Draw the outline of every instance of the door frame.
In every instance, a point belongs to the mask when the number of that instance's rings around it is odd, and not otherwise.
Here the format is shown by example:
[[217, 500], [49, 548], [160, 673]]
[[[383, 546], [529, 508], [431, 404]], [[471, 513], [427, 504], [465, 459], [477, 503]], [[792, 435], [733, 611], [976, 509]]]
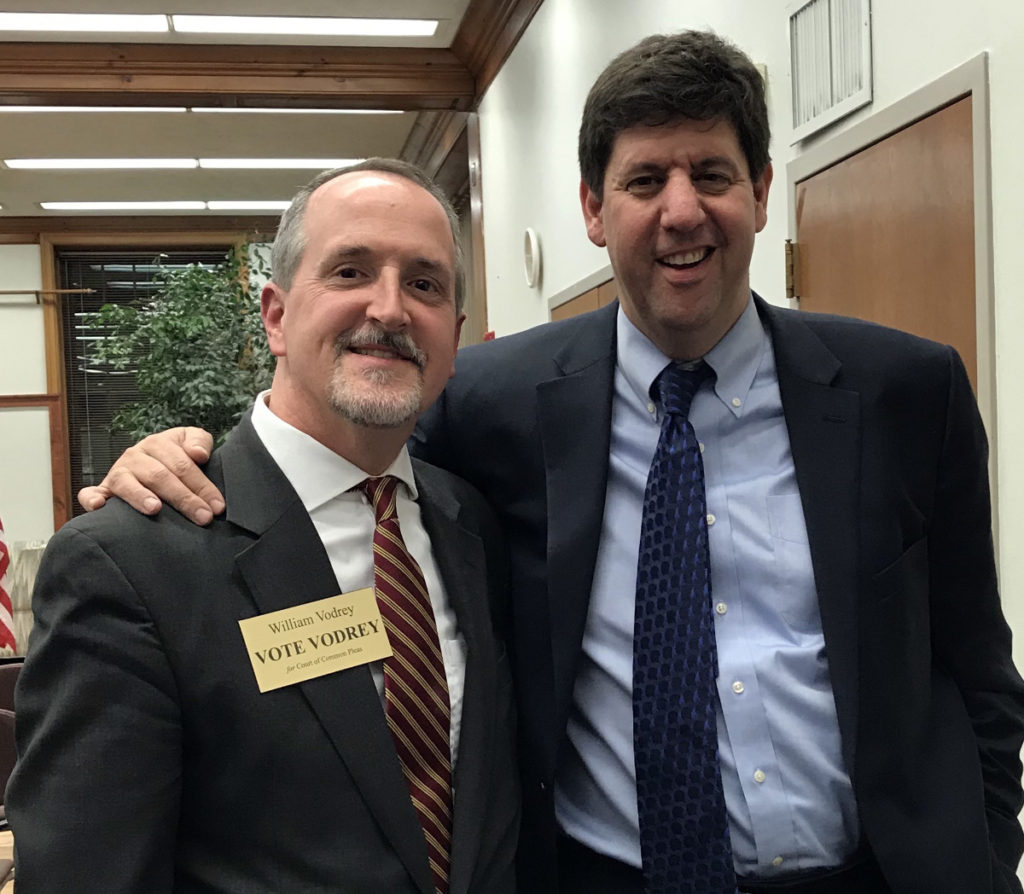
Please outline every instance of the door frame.
[[988, 89], [988, 52], [982, 52], [923, 87], [824, 141], [809, 148], [787, 164], [788, 232], [790, 240], [797, 241], [797, 187], [799, 183], [968, 95], [972, 97], [976, 344], [977, 352], [977, 401], [990, 443], [989, 472], [992, 495], [993, 532], [997, 520], [997, 431], [993, 244], [992, 231], [989, 94]]

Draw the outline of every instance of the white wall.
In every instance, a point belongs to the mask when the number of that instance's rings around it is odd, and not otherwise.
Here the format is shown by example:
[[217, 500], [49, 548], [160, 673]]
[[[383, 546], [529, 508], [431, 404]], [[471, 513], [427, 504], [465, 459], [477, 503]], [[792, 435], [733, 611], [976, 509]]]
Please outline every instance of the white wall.
[[11, 543], [45, 540], [53, 533], [53, 503], [50, 452], [49, 410], [45, 407], [0, 408], [0, 471], [0, 517], [3, 521], [6, 540]]
[[[547, 320], [547, 299], [605, 267], [608, 258], [586, 240], [577, 200], [576, 132], [587, 89], [607, 60], [648, 33], [708, 26], [729, 38], [767, 68], [776, 180], [769, 203], [769, 225], [759, 237], [752, 267], [752, 286], [770, 300], [784, 304], [782, 247], [786, 234], [785, 166], [803, 147], [791, 148], [786, 0], [677, 3], [657, 0], [610, 4], [597, 0], [546, 0], [480, 107], [489, 323], [500, 336]], [[1024, 353], [1017, 344], [1024, 331], [1024, 250], [1024, 179], [1020, 157], [1024, 126], [1020, 94], [1024, 81], [1024, 4], [1016, 0], [975, 0], [970, 10], [949, 0], [934, 0], [924, 18], [917, 0], [873, 0], [874, 100], [871, 106], [829, 130], [825, 138], [908, 95], [983, 51], [989, 51], [995, 284], [998, 499], [1002, 594], [1007, 614], [1017, 633], [1017, 662], [1024, 668], [1024, 528], [1024, 409], [1018, 395], [1024, 378]], [[528, 289], [522, 275], [522, 232], [527, 225], [537, 229], [542, 243], [545, 269], [540, 289]]]
[[[0, 517], [3, 521], [7, 539], [10, 543], [46, 539], [53, 531], [53, 513], [48, 410], [44, 407], [0, 408]], [[45, 354], [42, 306], [35, 304], [32, 295], [0, 296], [0, 395], [41, 395], [46, 393]], [[0, 245], [0, 290], [29, 289], [41, 289], [40, 248], [36, 245]]]
[[[45, 357], [42, 306], [34, 303], [34, 295], [27, 295], [0, 296], [0, 337], [2, 344], [0, 351], [0, 394], [41, 394], [46, 392]], [[37, 290], [42, 288], [41, 279], [40, 250], [39, 245], [0, 245], [0, 292], [21, 289]]]

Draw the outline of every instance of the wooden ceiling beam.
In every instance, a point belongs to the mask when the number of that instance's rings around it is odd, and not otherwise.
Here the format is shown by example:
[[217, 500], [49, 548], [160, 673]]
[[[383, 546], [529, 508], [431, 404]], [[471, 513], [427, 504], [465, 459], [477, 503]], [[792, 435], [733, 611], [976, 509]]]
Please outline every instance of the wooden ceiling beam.
[[452, 51], [465, 65], [475, 78], [475, 95], [478, 102], [516, 45], [544, 0], [471, 0], [451, 46]]
[[[3, 233], [0, 242], [15, 241], [20, 234], [35, 237], [35, 242], [42, 233], [57, 238], [71, 234], [85, 238], [83, 234], [124, 234], [128, 232], [141, 238], [148, 234], [185, 233], [206, 236], [210, 233], [230, 234], [232, 239], [243, 233], [254, 241], [270, 241], [276, 232], [279, 217], [267, 215], [147, 215], [132, 216], [122, 214], [118, 216], [99, 215], [0, 217]], [[63, 243], [71, 244], [66, 238]]]
[[0, 103], [57, 104], [193, 104], [254, 105], [287, 99], [289, 105], [301, 104], [372, 108], [467, 110], [475, 107], [544, 0], [471, 0], [450, 49], [239, 45], [16, 42], [0, 43]]
[[337, 105], [371, 107], [469, 109], [475, 100], [475, 78], [454, 53], [446, 49], [277, 46], [240, 46], [68, 43], [0, 43], [0, 101], [41, 102], [41, 97], [63, 97], [65, 102], [84, 101], [126, 105], [143, 104], [157, 96], [187, 98], [191, 101], [218, 99], [219, 104], [254, 105], [254, 99], [288, 98], [290, 106], [299, 98], [313, 105], [326, 101]]

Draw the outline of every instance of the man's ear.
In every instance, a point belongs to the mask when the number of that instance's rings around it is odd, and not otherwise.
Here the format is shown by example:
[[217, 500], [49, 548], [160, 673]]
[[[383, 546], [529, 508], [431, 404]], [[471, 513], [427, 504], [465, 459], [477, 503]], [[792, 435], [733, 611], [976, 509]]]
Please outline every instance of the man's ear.
[[580, 186], [580, 199], [588, 237], [594, 244], [600, 247], [606, 247], [602, 212], [603, 204], [601, 199], [581, 179]]
[[773, 177], [773, 169], [771, 163], [768, 163], [759, 179], [752, 184], [755, 202], [755, 232], [760, 232], [767, 223], [767, 206], [768, 196]]
[[285, 311], [285, 291], [274, 282], [270, 281], [264, 287], [261, 293], [261, 316], [267, 336], [268, 344], [273, 355], [281, 357], [286, 356], [286, 348], [283, 330], [283, 319]]
[[452, 361], [449, 374], [449, 379], [455, 374], [455, 356], [457, 355], [462, 328], [466, 318], [466, 313], [460, 313], [457, 317], [455, 325], [454, 340], [454, 348], [452, 356]]

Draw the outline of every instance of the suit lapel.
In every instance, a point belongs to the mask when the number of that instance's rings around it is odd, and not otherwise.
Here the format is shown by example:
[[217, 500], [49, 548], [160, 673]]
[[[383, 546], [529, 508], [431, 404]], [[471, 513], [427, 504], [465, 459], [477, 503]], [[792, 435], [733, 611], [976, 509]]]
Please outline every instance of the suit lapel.
[[[258, 613], [263, 614], [337, 594], [338, 586], [331, 564], [305, 508], [245, 419], [222, 451], [228, 521], [254, 533], [258, 539], [236, 557], [237, 567], [250, 590]], [[345, 765], [360, 793], [390, 843], [423, 893], [433, 893], [426, 847], [368, 666], [361, 666], [304, 682], [297, 685]]]
[[495, 672], [497, 658], [493, 633], [489, 628], [486, 565], [481, 539], [459, 523], [459, 504], [449, 491], [435, 487], [421, 475], [422, 464], [414, 461], [420, 495], [419, 503], [424, 526], [430, 536], [435, 560], [466, 645], [467, 654], [458, 757], [453, 780], [455, 791], [450, 878], [450, 894], [467, 894], [481, 844], [481, 817], [486, 815], [490, 766], [493, 702], [497, 684]]
[[860, 494], [861, 474], [861, 415], [860, 394], [833, 386], [842, 364], [797, 314], [773, 309], [758, 298], [758, 311], [769, 321], [776, 358], [780, 390], [809, 538], [812, 562], [846, 764], [852, 771], [857, 728], [858, 666], [858, 611]]
[[576, 664], [582, 641], [601, 530], [606, 491], [615, 364], [615, 326], [617, 302], [584, 317], [572, 337], [554, 358], [561, 375], [537, 385], [538, 411], [545, 466], [547, 502], [547, 578], [557, 729], [563, 730], [571, 701]]

